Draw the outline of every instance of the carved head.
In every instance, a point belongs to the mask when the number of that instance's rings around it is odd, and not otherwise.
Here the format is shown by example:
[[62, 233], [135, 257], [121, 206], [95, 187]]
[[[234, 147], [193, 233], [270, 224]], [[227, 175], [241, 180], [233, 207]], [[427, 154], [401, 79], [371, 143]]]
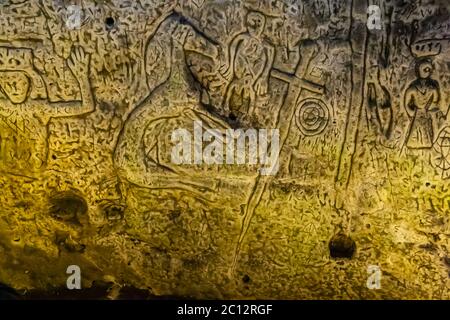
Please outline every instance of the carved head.
[[433, 71], [433, 65], [430, 59], [424, 59], [423, 60], [419, 60], [416, 65], [416, 71], [417, 77], [424, 79], [430, 77]]
[[0, 89], [12, 103], [17, 104], [23, 103], [27, 99], [30, 88], [31, 83], [29, 78], [24, 72], [18, 71], [2, 71], [0, 74]]
[[252, 35], [256, 36], [260, 36], [263, 33], [265, 25], [266, 20], [264, 15], [258, 12], [253, 12], [253, 11], [248, 13], [246, 20], [246, 24], [248, 29], [248, 32]]

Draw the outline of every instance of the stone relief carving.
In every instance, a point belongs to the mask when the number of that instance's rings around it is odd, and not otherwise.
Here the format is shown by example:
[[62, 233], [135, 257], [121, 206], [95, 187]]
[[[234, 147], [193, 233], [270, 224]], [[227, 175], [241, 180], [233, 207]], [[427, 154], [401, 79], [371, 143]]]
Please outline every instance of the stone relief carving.
[[[450, 175], [449, 82], [449, 5], [444, 1], [340, 1], [336, 0], [206, 1], [183, 0], [95, 1], [0, 1], [0, 183], [2, 208], [0, 226], [0, 281], [18, 289], [39, 289], [43, 286], [59, 287], [65, 284], [63, 266], [76, 264], [85, 270], [84, 286], [91, 287], [95, 281], [145, 288], [153, 295], [226, 298], [449, 298], [449, 195], [447, 186]], [[280, 149], [270, 155], [280, 168], [267, 175], [262, 174], [249, 146], [242, 163], [227, 163], [227, 131], [277, 129]], [[182, 164], [173, 162], [174, 131], [181, 128], [194, 138], [195, 123], [202, 123], [202, 137], [216, 142], [213, 161]], [[367, 266], [377, 264], [385, 275], [381, 290], [366, 289]], [[378, 5], [381, 14], [378, 26], [367, 27], [369, 5]], [[263, 146], [258, 135], [258, 152], [274, 149], [274, 140]], [[192, 154], [208, 145], [203, 140], [192, 149]], [[32, 267], [39, 258], [48, 267]], [[30, 271], [26, 276], [17, 276], [22, 269]]]

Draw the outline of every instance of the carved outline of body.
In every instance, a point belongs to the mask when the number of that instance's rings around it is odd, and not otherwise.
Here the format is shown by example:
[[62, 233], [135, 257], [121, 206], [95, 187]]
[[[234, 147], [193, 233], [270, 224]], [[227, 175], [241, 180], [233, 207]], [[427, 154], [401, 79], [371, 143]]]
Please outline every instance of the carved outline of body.
[[[258, 80], [268, 81], [270, 69], [273, 67], [274, 55], [273, 47], [264, 40], [257, 37], [253, 36], [248, 32], [243, 32], [234, 37], [228, 50], [229, 64], [229, 68], [232, 68], [232, 78], [225, 90], [225, 100], [224, 105], [226, 110], [230, 110], [230, 103], [234, 93], [240, 95], [246, 91], [249, 97], [249, 107], [248, 114], [252, 114], [254, 112], [256, 100], [256, 92], [255, 87]], [[264, 62], [259, 71], [255, 73], [252, 69], [247, 66], [242, 70], [238, 70], [236, 62], [239, 57], [239, 53], [243, 54], [242, 59], [249, 64], [248, 58], [245, 54], [246, 49], [249, 47], [247, 46], [243, 48], [241, 46], [246, 45], [241, 42], [250, 42], [254, 41], [261, 46], [260, 51], [264, 51]], [[246, 78], [250, 76], [249, 83], [245, 82]], [[242, 49], [245, 52], [241, 52]]]
[[[23, 112], [20, 116], [24, 122], [34, 121], [36, 125], [42, 127], [42, 143], [37, 143], [40, 147], [41, 158], [38, 158], [41, 162], [40, 166], [32, 165], [30, 169], [31, 172], [38, 171], [45, 168], [47, 162], [49, 150], [48, 145], [49, 131], [49, 124], [53, 118], [68, 117], [82, 115], [95, 111], [95, 104], [88, 74], [84, 75], [85, 79], [80, 80], [71, 68], [72, 72], [78, 82], [81, 94], [81, 101], [53, 102], [47, 99], [30, 99], [30, 95], [35, 84], [36, 76], [33, 79], [28, 76], [30, 81], [29, 85], [30, 87], [27, 91], [24, 102], [20, 104], [14, 103], [8, 99], [0, 105], [0, 115], [5, 123], [9, 125], [8, 117], [17, 112], [17, 108], [24, 107], [26, 116], [25, 118]], [[86, 70], [90, 70], [90, 56], [84, 56], [87, 60]], [[7, 71], [22, 72], [22, 70], [1, 70], [0, 72]], [[42, 90], [40, 86], [43, 82], [41, 78], [37, 87]], [[48, 97], [46, 87], [44, 87], [46, 98]], [[21, 135], [28, 140], [30, 136]], [[24, 49], [22, 48], [14, 48], [17, 49]], [[6, 115], [1, 113], [6, 112]]]
[[[433, 104], [438, 105], [440, 100], [440, 94], [438, 82], [430, 78], [426, 79], [416, 79], [410, 84], [405, 92], [404, 105], [410, 119], [409, 127], [405, 139], [404, 145], [411, 149], [430, 149], [432, 146], [435, 139], [434, 134], [433, 121], [431, 112], [438, 110], [440, 108], [430, 108]], [[411, 137], [416, 135], [418, 140], [423, 132], [427, 141], [421, 143], [421, 145], [411, 145]], [[418, 94], [424, 97], [418, 97], [423, 99], [426, 94], [429, 94], [428, 99], [424, 104], [422, 100], [421, 106], [416, 105], [419, 102], [416, 96]]]
[[[169, 84], [169, 79], [175, 72], [174, 67], [182, 67], [187, 76], [192, 76], [189, 70], [184, 52], [183, 44], [180, 43], [172, 37], [167, 61], [170, 61], [169, 70], [166, 77], [138, 103], [131, 113], [127, 116], [118, 138], [117, 142], [113, 151], [113, 162], [116, 170], [127, 182], [149, 189], [160, 189], [173, 188], [187, 191], [196, 195], [200, 200], [207, 201], [211, 201], [202, 195], [197, 189], [201, 188], [209, 192], [213, 195], [215, 186], [208, 177], [202, 179], [201, 183], [186, 183], [185, 180], [191, 176], [183, 171], [183, 179], [178, 178], [180, 175], [178, 170], [172, 167], [162, 166], [172, 173], [172, 175], [159, 176], [145, 175], [145, 177], [140, 176], [141, 182], [135, 183], [130, 178], [126, 170], [123, 169], [124, 165], [123, 161], [125, 157], [122, 153], [126, 152], [123, 145], [130, 143], [125, 141], [125, 136], [131, 137], [132, 145], [141, 146], [127, 156], [132, 158], [132, 162], [139, 164], [138, 167], [146, 167], [144, 158], [145, 152], [142, 141], [146, 129], [157, 121], [178, 118], [180, 113], [192, 107], [190, 106], [182, 110], [174, 109], [174, 113], [166, 116], [161, 116], [161, 110], [157, 109], [151, 107], [160, 91], [164, 91], [166, 84]], [[146, 48], [148, 48], [150, 42], [165, 23], [177, 25], [182, 20], [186, 22], [177, 12], [172, 12], [167, 14], [155, 24], [156, 28], [146, 42]], [[175, 56], [174, 47], [177, 46], [183, 56], [182, 61], [182, 66], [175, 64], [176, 59], [171, 59]], [[213, 119], [205, 113], [203, 115], [214, 121], [222, 127], [229, 127], [226, 123], [219, 118]], [[194, 112], [202, 113], [205, 111], [200, 108], [194, 107]], [[192, 103], [193, 107], [200, 101], [199, 97]], [[176, 101], [171, 101], [171, 105], [176, 104]], [[185, 23], [191, 27], [193, 26], [189, 23]]]

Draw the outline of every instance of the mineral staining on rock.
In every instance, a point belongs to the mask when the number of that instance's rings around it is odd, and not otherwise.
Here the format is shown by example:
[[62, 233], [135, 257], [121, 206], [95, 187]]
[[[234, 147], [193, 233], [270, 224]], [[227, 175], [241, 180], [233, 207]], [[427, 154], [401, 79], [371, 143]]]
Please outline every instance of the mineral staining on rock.
[[[47, 293], [65, 287], [67, 266], [80, 266], [82, 289], [112, 287], [110, 297], [118, 297], [121, 287], [133, 287], [149, 295], [202, 298], [341, 299], [420, 298], [449, 299], [450, 137], [449, 101], [450, 63], [449, 4], [445, 1], [359, 1], [353, 0], [265, 1], [162, 1], [150, 0], [128, 1], [7, 1], [0, 2], [0, 201], [0, 282], [13, 289]], [[275, 175], [262, 175], [253, 164], [183, 164], [171, 162], [172, 132], [200, 122], [206, 130], [277, 129], [279, 133], [279, 167]], [[375, 289], [367, 287], [371, 268], [382, 273]]]

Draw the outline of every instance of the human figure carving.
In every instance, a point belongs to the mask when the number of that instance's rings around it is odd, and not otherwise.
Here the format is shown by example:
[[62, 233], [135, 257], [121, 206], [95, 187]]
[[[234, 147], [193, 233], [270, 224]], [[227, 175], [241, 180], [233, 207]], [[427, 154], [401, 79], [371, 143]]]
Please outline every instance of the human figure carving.
[[220, 70], [230, 82], [226, 90], [225, 99], [225, 107], [226, 111], [235, 111], [230, 109], [230, 103], [234, 93], [249, 100], [248, 114], [252, 114], [254, 110], [257, 95], [266, 95], [268, 91], [268, 82], [274, 58], [274, 48], [262, 36], [264, 29], [266, 20], [263, 14], [256, 12], [248, 12], [246, 19], [247, 32], [239, 34], [232, 40], [230, 47], [227, 53], [227, 63]]
[[[0, 163], [7, 172], [16, 171], [30, 173], [44, 168], [47, 160], [48, 148], [48, 124], [52, 118], [79, 115], [94, 111], [94, 102], [88, 75], [90, 58], [81, 47], [73, 50], [67, 64], [77, 80], [80, 88], [82, 101], [52, 102], [48, 101], [46, 91], [41, 78], [31, 67], [32, 63], [32, 50], [22, 48], [16, 49], [5, 47], [0, 47], [0, 91], [6, 98], [0, 102], [0, 132], [1, 136], [0, 153]], [[32, 93], [38, 89], [40, 94]]]
[[[170, 34], [168, 50], [170, 65], [166, 70], [167, 74], [163, 83], [149, 93], [147, 97], [135, 107], [126, 120], [114, 151], [114, 164], [121, 179], [142, 187], [150, 189], [176, 189], [186, 191], [202, 199], [216, 199], [217, 195], [213, 191], [216, 183], [202, 171], [197, 171], [173, 164], [170, 157], [172, 146], [170, 140], [172, 130], [185, 126], [191, 126], [194, 120], [201, 121], [205, 126], [226, 128], [230, 126], [218, 117], [214, 117], [204, 110], [200, 103], [200, 91], [186, 65], [185, 52], [185, 47], [188, 43], [204, 41], [187, 22], [180, 23], [180, 17], [174, 14], [165, 20], [156, 32], [157, 36]], [[166, 96], [175, 97], [168, 102]]]
[[[443, 113], [440, 109], [440, 92], [439, 83], [431, 77], [433, 66], [430, 60], [427, 59], [418, 61], [416, 68], [417, 79], [412, 82], [408, 87], [405, 93], [404, 106], [410, 119], [410, 124], [406, 138], [406, 146], [411, 149], [427, 149], [432, 147], [434, 140], [435, 122], [444, 117]], [[436, 112], [437, 118], [432, 115]]]

